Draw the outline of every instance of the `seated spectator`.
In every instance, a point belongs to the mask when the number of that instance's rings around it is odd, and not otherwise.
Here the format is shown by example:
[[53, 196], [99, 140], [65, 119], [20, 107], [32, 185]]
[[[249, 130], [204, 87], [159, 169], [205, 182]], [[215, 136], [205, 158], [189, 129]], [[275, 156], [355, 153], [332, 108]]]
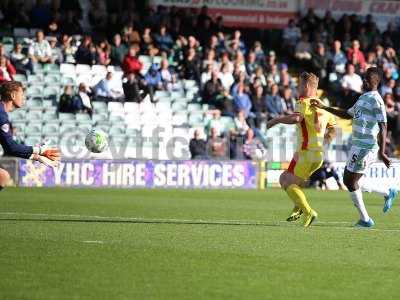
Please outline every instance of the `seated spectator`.
[[107, 66], [111, 64], [111, 57], [110, 59], [111, 48], [107, 40], [105, 39], [101, 41], [100, 42], [99, 44], [96, 48], [98, 59], [99, 64]]
[[16, 70], [14, 66], [12, 64], [5, 56], [1, 56], [0, 59], [0, 83], [4, 82], [5, 81], [11, 81], [13, 80], [13, 76], [16, 74]]
[[312, 54], [311, 56], [312, 50], [311, 45], [309, 42], [309, 38], [308, 34], [304, 33], [303, 33], [301, 37], [301, 39], [299, 43], [298, 42], [295, 48], [295, 58], [296, 58], [300, 61], [307, 61], [311, 60]]
[[284, 28], [283, 33], [283, 48], [288, 51], [289, 54], [293, 55], [295, 46], [297, 44], [301, 37], [301, 31], [299, 27], [297, 27], [295, 21], [291, 18], [288, 23], [288, 26]]
[[64, 88], [64, 93], [60, 96], [60, 100], [58, 106], [58, 111], [62, 113], [74, 113], [75, 109], [74, 104], [73, 94], [73, 90], [71, 85], [66, 85]]
[[380, 90], [380, 95], [381, 93], [382, 97], [385, 97], [386, 94], [390, 94], [392, 95], [394, 94], [394, 90], [396, 85], [396, 81], [393, 79], [388, 80], [388, 81], [381, 85]]
[[32, 60], [25, 54], [22, 51], [22, 44], [20, 43], [15, 43], [14, 48], [10, 55], [10, 59], [15, 68], [18, 73], [21, 73], [26, 75], [34, 73], [33, 68]]
[[252, 106], [249, 94], [246, 93], [245, 88], [246, 88], [244, 83], [239, 83], [237, 92], [234, 96], [233, 100], [234, 108], [238, 111], [242, 111], [247, 119], [250, 115], [251, 108]]
[[181, 76], [182, 78], [190, 80], [194, 80], [198, 82], [200, 82], [200, 67], [198, 58], [196, 54], [196, 50], [193, 48], [189, 48], [185, 57], [182, 63]]
[[252, 93], [252, 107], [251, 111], [255, 117], [254, 119], [255, 125], [256, 128], [260, 128], [261, 123], [267, 121], [267, 110], [265, 98], [264, 91], [263, 87], [260, 85], [255, 88], [255, 91], [253, 95]]
[[202, 71], [201, 78], [201, 85], [203, 88], [205, 84], [211, 79], [212, 75], [212, 74], [214, 70], [211, 64], [208, 64], [203, 72]]
[[95, 85], [94, 89], [96, 97], [96, 100], [102, 100], [107, 102], [110, 101], [118, 101], [122, 100], [123, 95], [123, 91], [122, 91], [120, 86], [117, 81], [118, 80], [113, 80], [113, 74], [112, 72], [108, 72], [105, 78], [101, 80]]
[[343, 77], [341, 81], [342, 90], [346, 101], [345, 103], [338, 102], [339, 106], [340, 104], [345, 105], [342, 107], [350, 107], [351, 105], [354, 101], [357, 96], [361, 94], [362, 90], [362, 87], [363, 83], [361, 78], [357, 73], [356, 75], [354, 65], [348, 63], [346, 67], [346, 73]]
[[213, 127], [211, 127], [209, 137], [208, 135], [207, 144], [207, 155], [211, 158], [225, 158], [227, 157], [227, 153], [226, 140], [219, 135], [217, 129]]
[[206, 151], [206, 147], [207, 145], [205, 140], [200, 137], [200, 132], [197, 128], [194, 132], [194, 137], [190, 140], [189, 144], [189, 148], [191, 155], [191, 159], [205, 159], [207, 155]]
[[81, 44], [78, 48], [75, 54], [75, 59], [76, 63], [80, 64], [84, 64], [91, 65], [93, 60], [93, 55], [91, 51], [92, 41], [91, 37], [89, 36], [85, 36]]
[[275, 63], [271, 65], [266, 77], [267, 83], [268, 81], [277, 84], [279, 84], [281, 79], [277, 64]]
[[254, 136], [254, 131], [250, 128], [249, 127], [246, 134], [246, 138], [243, 145], [243, 154], [244, 158], [249, 160], [254, 159], [254, 160], [259, 159], [263, 156], [265, 155], [265, 149], [263, 145], [259, 139]]
[[42, 30], [40, 30], [36, 32], [36, 39], [31, 45], [28, 52], [30, 57], [34, 63], [54, 63], [52, 56], [52, 50], [50, 45], [48, 41], [44, 39], [44, 34]]
[[220, 65], [219, 62], [216, 61], [216, 51], [213, 49], [211, 49], [207, 51], [206, 56], [202, 63], [202, 67], [203, 69], [207, 69], [211, 68], [211, 72], [213, 70], [219, 69]]
[[222, 94], [224, 90], [221, 81], [218, 77], [218, 73], [215, 71], [213, 71], [210, 80], [205, 83], [202, 93], [202, 102], [206, 104], [209, 104], [215, 106], [221, 107], [220, 103], [221, 97]]
[[265, 54], [260, 41], [255, 41], [252, 51], [255, 53], [256, 57], [256, 61], [258, 65], [263, 66], [264, 66], [265, 62]]
[[211, 133], [211, 129], [215, 130], [217, 136], [222, 136], [225, 132], [225, 127], [221, 120], [221, 111], [217, 109], [215, 109], [210, 111], [212, 117], [205, 126], [207, 135], [210, 135]]
[[157, 67], [154, 63], [150, 68], [145, 76], [144, 80], [146, 85], [148, 86], [148, 88], [154, 91], [157, 90], [162, 90], [163, 86], [162, 84], [162, 80], [160, 72], [159, 72]]
[[234, 78], [232, 74], [229, 69], [229, 65], [225, 63], [224, 62], [221, 66], [221, 71], [219, 74], [219, 78], [221, 82], [224, 89], [229, 92], [233, 83], [234, 83]]
[[129, 51], [125, 56], [123, 61], [122, 68], [126, 75], [127, 74], [132, 73], [139, 74], [143, 66], [143, 65], [139, 60], [136, 55], [137, 55], [137, 46], [133, 45], [129, 48]]
[[387, 93], [384, 97], [384, 101], [386, 109], [387, 117], [387, 127], [389, 138], [390, 138], [395, 142], [393, 143], [399, 144], [400, 142], [400, 113], [399, 108], [396, 104], [394, 100], [393, 94], [389, 93]]
[[73, 38], [65, 34], [62, 36], [61, 45], [61, 52], [63, 56], [63, 63], [69, 63], [73, 64], [76, 63], [75, 56], [75, 54], [77, 50], [76, 46], [71, 45], [72, 39]]
[[251, 75], [250, 80], [250, 82], [254, 83], [257, 80], [259, 80], [261, 85], [264, 87], [267, 85], [267, 80], [264, 74], [264, 71], [262, 67], [261, 66], [257, 68], [256, 67], [255, 73]]
[[115, 34], [113, 38], [113, 44], [111, 47], [111, 51], [110, 55], [111, 63], [114, 65], [121, 65], [123, 62], [124, 58], [128, 51], [127, 47], [122, 41], [120, 34]]
[[232, 134], [236, 136], [240, 136], [244, 137], [248, 129], [250, 128], [246, 120], [245, 112], [242, 110], [238, 111], [238, 112], [234, 118], [234, 126], [231, 131], [231, 135]]
[[134, 73], [129, 73], [123, 82], [123, 89], [125, 97], [125, 101], [130, 102], [135, 102], [140, 103], [145, 97], [148, 94], [146, 85], [145, 85], [139, 77], [139, 76]]
[[78, 93], [74, 98], [73, 103], [74, 101], [74, 108], [75, 112], [83, 113], [87, 113], [92, 116], [92, 107], [90, 93], [90, 89], [88, 89], [84, 83], [80, 83], [78, 89]]
[[292, 96], [292, 90], [290, 87], [286, 86], [283, 90], [282, 101], [283, 99], [284, 108], [283, 108], [286, 114], [290, 114], [294, 112], [295, 110], [296, 103], [296, 99]]
[[360, 64], [360, 68], [361, 70], [365, 70], [365, 58], [363, 53], [360, 49], [360, 44], [358, 40], [353, 40], [352, 43], [352, 47], [348, 49], [347, 54], [347, 58], [350, 62], [351, 61], [353, 60], [353, 56], [355, 56], [356, 61]]
[[246, 65], [246, 72], [247, 74], [251, 74], [255, 73], [255, 71], [258, 67], [259, 66], [256, 60], [256, 55], [254, 51], [250, 51], [247, 58]]
[[324, 87], [323, 82], [324, 84], [327, 77], [327, 74], [328, 58], [325, 52], [325, 48], [323, 44], [322, 43], [318, 43], [316, 47], [316, 51], [312, 55], [311, 64], [313, 72], [319, 77], [320, 81], [321, 84], [322, 82], [322, 88]]
[[282, 97], [279, 94], [279, 88], [277, 84], [273, 84], [271, 88], [271, 94], [267, 94], [266, 98], [265, 98], [268, 115], [269, 119], [275, 118], [284, 114], [284, 110], [283, 101]]
[[174, 43], [169, 33], [167, 33], [167, 27], [164, 25], [162, 25], [161, 24], [159, 33], [155, 34], [154, 36], [154, 40], [157, 46], [161, 51], [166, 51], [168, 54], [171, 49]]
[[335, 40], [333, 44], [333, 50], [328, 54], [330, 64], [331, 66], [331, 70], [329, 71], [334, 72], [340, 74], [344, 74], [347, 61], [346, 55], [344, 53], [341, 49], [341, 43], [339, 40]]
[[174, 73], [170, 69], [168, 60], [165, 57], [163, 60], [162, 58], [160, 70], [159, 72], [161, 76], [162, 86], [163, 84], [163, 89], [169, 91], [173, 90], [176, 82], [176, 77]]
[[54, 63], [59, 64], [63, 62], [64, 61], [62, 53], [61, 48], [59, 48], [57, 44], [58, 42], [56, 37], [51, 37], [48, 39], [51, 49], [51, 61]]

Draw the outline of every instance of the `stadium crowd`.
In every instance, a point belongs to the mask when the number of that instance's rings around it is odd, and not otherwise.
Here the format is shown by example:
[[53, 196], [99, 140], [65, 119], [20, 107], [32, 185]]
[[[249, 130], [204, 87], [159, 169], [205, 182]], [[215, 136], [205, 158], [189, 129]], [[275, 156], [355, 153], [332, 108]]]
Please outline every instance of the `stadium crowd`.
[[[73, 86], [67, 85], [59, 101], [59, 112], [92, 112], [92, 101], [129, 101], [140, 102], [148, 96], [153, 103], [155, 91], [174, 91], [179, 80], [194, 80], [198, 85], [202, 103], [209, 105], [211, 118], [206, 127], [207, 142], [203, 141], [200, 133], [196, 131], [190, 145], [193, 158], [214, 157], [251, 158], [253, 148], [262, 149], [262, 133], [266, 120], [293, 112], [297, 95], [296, 84], [296, 75], [299, 70], [311, 70], [320, 77], [320, 85], [332, 104], [342, 107], [351, 107], [361, 92], [363, 74], [369, 66], [382, 67], [383, 81], [380, 91], [387, 107], [390, 134], [388, 138], [389, 151], [395, 151], [395, 145], [400, 145], [400, 87], [398, 54], [400, 42], [400, 30], [390, 22], [385, 32], [380, 32], [371, 16], [364, 18], [354, 15], [344, 15], [336, 22], [328, 11], [321, 19], [311, 9], [302, 17], [296, 20], [290, 20], [288, 26], [280, 32], [281, 43], [269, 43], [262, 39], [258, 39], [256, 34], [245, 36], [242, 31], [223, 27], [222, 16], [212, 20], [205, 6], [200, 10], [161, 7], [153, 8], [142, 8], [139, 1], [111, 1], [93, 0], [89, 10], [90, 34], [81, 27], [83, 13], [78, 1], [51, 1], [50, 6], [39, 0], [31, 8], [22, 1], [2, 1], [0, 23], [3, 28], [31, 27], [40, 29], [30, 43], [22, 43], [16, 39], [12, 51], [6, 52], [4, 45], [0, 45], [0, 81], [11, 80], [16, 73], [33, 74], [38, 64], [59, 64], [64, 63], [98, 65], [116, 65], [121, 67], [124, 73], [122, 86], [113, 84], [112, 72], [107, 73], [106, 77], [91, 87], [80, 84], [75, 92]], [[147, 71], [143, 73], [143, 62], [138, 59], [141, 54], [150, 57], [161, 56], [161, 62], [152, 64]], [[232, 118], [234, 126], [227, 131], [221, 123], [221, 116]]]

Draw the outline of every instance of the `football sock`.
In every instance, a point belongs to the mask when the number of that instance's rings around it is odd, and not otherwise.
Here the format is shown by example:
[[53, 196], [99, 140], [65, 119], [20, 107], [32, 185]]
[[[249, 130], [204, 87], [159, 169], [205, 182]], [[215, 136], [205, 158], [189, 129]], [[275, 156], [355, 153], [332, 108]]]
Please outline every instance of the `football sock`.
[[377, 185], [377, 186], [366, 185], [362, 185], [361, 188], [362, 191], [370, 193], [376, 193], [382, 196], [387, 197], [389, 194], [389, 188], [383, 187]]
[[370, 218], [368, 214], [363, 200], [361, 188], [357, 190], [352, 192], [350, 192], [351, 198], [358, 211], [360, 215], [360, 219], [364, 221], [368, 221]]
[[288, 196], [292, 199], [295, 204], [295, 206], [300, 207], [304, 213], [309, 213], [311, 210], [311, 208], [307, 201], [305, 194], [299, 186], [295, 184], [291, 184], [286, 190]]

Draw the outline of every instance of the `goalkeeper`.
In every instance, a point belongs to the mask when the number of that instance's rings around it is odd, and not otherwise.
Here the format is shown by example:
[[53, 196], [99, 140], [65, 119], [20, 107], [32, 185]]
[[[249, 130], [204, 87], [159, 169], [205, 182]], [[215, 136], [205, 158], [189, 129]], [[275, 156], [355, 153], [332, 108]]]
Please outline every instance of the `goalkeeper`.
[[[48, 166], [56, 167], [60, 159], [60, 153], [59, 149], [47, 146], [48, 145], [29, 146], [18, 144], [13, 138], [10, 122], [8, 118], [8, 113], [23, 106], [24, 102], [24, 92], [23, 85], [17, 81], [9, 81], [3, 83], [0, 87], [0, 143], [6, 155], [11, 156], [38, 161]], [[0, 167], [0, 190], [2, 190], [8, 182], [10, 177], [7, 171]]]

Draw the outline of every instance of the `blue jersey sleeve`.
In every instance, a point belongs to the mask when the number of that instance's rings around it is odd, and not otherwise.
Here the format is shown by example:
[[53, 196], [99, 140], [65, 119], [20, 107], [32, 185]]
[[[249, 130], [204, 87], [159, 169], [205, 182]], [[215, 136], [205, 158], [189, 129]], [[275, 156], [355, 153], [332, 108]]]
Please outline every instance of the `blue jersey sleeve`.
[[6, 155], [18, 157], [26, 159], [29, 159], [33, 152], [33, 147], [19, 144], [14, 140], [12, 135], [10, 123], [8, 117], [6, 113], [2, 112], [0, 115], [0, 143]]

